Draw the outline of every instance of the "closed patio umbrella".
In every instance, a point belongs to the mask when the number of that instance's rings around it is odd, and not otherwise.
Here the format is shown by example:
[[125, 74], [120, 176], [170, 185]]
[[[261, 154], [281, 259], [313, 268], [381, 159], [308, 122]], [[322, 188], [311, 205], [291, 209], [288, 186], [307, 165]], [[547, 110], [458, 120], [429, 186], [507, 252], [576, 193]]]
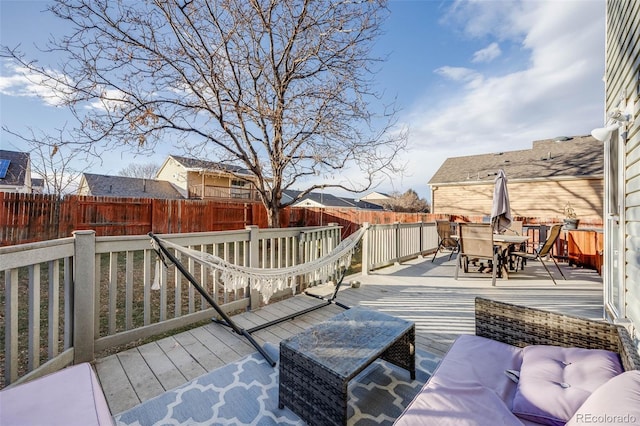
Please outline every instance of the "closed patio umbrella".
[[491, 217], [491, 221], [494, 231], [498, 233], [502, 233], [509, 228], [512, 221], [508, 191], [507, 186], [507, 178], [505, 172], [500, 168], [495, 179]]

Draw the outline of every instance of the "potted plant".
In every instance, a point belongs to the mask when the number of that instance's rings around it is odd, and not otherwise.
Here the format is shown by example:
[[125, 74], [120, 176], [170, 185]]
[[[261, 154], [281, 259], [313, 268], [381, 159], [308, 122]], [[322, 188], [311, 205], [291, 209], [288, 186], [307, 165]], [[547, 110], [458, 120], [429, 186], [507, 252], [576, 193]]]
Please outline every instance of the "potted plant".
[[572, 207], [570, 202], [567, 202], [564, 208], [565, 219], [563, 221], [564, 225], [564, 229], [570, 230], [577, 229], [578, 227], [579, 220], [576, 213], [574, 208]]

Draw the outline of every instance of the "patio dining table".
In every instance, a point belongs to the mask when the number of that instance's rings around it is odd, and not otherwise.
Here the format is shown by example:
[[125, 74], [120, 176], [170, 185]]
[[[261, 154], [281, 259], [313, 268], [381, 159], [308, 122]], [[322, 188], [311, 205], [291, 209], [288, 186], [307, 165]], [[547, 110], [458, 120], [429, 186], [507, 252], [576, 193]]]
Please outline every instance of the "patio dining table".
[[[508, 255], [511, 248], [519, 246], [529, 240], [529, 236], [523, 235], [499, 234], [493, 234], [493, 244], [500, 250], [499, 255], [498, 276], [509, 279], [509, 269], [513, 270], [512, 265], [508, 265]], [[460, 239], [460, 235], [452, 235], [452, 239], [458, 240]]]
[[500, 272], [504, 278], [508, 279], [509, 270], [513, 270], [513, 266], [511, 260], [508, 261], [509, 253], [513, 247], [518, 247], [529, 240], [529, 236], [523, 235], [516, 235], [494, 234], [493, 237], [494, 245], [500, 248]]

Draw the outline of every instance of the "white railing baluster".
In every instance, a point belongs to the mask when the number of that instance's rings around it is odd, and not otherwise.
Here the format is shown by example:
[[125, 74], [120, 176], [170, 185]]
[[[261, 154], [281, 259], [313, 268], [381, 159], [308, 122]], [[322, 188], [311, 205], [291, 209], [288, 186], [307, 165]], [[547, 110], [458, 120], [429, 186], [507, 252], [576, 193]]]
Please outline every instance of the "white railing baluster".
[[5, 270], [5, 382], [9, 384], [15, 381], [18, 376], [18, 356], [19, 352], [18, 341], [19, 330], [18, 325], [18, 313], [19, 309], [18, 298], [18, 293], [19, 277], [18, 268], [14, 268], [9, 270]]
[[134, 282], [133, 284], [134, 278], [133, 274], [134, 272], [134, 251], [126, 251], [125, 270], [125, 329], [129, 330], [133, 328], [133, 301], [134, 295], [133, 290]]
[[53, 260], [48, 262], [48, 345], [48, 359], [51, 359], [58, 355], [59, 351], [59, 327], [60, 305], [60, 260]]
[[155, 262], [152, 262], [152, 250], [146, 248], [143, 255], [143, 325], [146, 326], [151, 323], [150, 317], [151, 313], [151, 289], [153, 281], [155, 277]]
[[117, 297], [118, 253], [112, 251], [109, 255], [109, 273], [108, 296], [108, 334], [116, 334], [116, 323], [117, 301]]
[[40, 364], [40, 277], [40, 264], [29, 265], [29, 287], [28, 308], [29, 312], [28, 323], [28, 366], [29, 370], [35, 370]]

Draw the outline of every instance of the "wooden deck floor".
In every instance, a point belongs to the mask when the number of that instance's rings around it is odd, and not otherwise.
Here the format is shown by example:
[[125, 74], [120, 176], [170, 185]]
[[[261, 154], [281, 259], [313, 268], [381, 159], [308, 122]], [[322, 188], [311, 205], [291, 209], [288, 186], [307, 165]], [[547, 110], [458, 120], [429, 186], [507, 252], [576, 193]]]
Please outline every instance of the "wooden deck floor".
[[[603, 311], [602, 278], [594, 271], [561, 266], [568, 280], [559, 279], [556, 287], [541, 266], [532, 264], [515, 274], [508, 280], [498, 280], [497, 285], [492, 288], [490, 276], [476, 273], [466, 275], [457, 281], [453, 279], [455, 263], [447, 260], [448, 255], [443, 255], [433, 263], [427, 259], [418, 259], [383, 269], [367, 276], [356, 275], [347, 278], [345, 282], [356, 280], [362, 282], [360, 288], [346, 288], [339, 293], [338, 301], [350, 306], [361, 305], [414, 321], [416, 325], [416, 343], [418, 347], [441, 356], [459, 334], [474, 332], [473, 301], [478, 296], [601, 320]], [[236, 334], [229, 328], [213, 323], [97, 360], [95, 366], [112, 414], [117, 414], [212, 370], [254, 352], [255, 348], [243, 337]], [[260, 343], [270, 342], [276, 344], [281, 340], [342, 311], [337, 305], [330, 305], [296, 318], [254, 333], [253, 337]], [[319, 303], [317, 299], [299, 295], [255, 311], [243, 313], [232, 317], [240, 327], [250, 328]], [[314, 289], [328, 294], [332, 287]]]

